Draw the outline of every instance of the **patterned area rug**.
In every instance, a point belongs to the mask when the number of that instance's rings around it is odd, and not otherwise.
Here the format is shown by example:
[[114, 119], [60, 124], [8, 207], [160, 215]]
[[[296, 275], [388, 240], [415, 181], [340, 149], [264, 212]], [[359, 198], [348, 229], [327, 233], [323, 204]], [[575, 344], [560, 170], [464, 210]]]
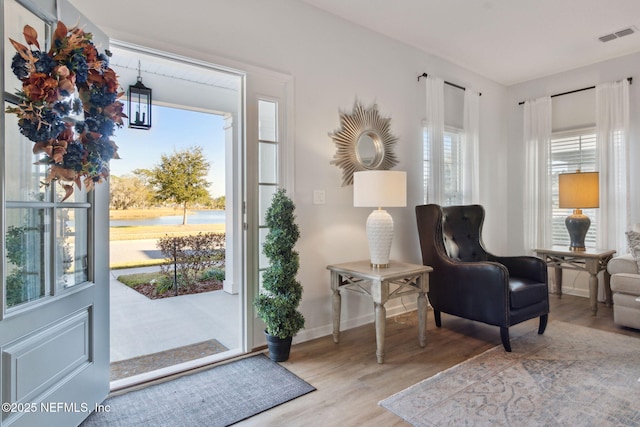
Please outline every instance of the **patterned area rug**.
[[421, 382], [378, 403], [415, 426], [471, 425], [480, 426], [640, 426], [640, 339], [555, 321], [550, 322], [544, 335], [539, 335], [534, 331], [512, 341], [512, 353], [506, 353], [501, 345]]
[[194, 344], [170, 349], [164, 351], [115, 362], [110, 364], [110, 381], [113, 381], [129, 377], [185, 362], [201, 358], [229, 350], [217, 340], [213, 339]]
[[102, 404], [109, 407], [109, 412], [94, 412], [82, 423], [80, 427], [94, 427], [98, 426], [111, 427], [198, 427], [205, 426], [210, 427], [227, 426], [294, 399], [315, 390], [315, 388], [263, 354], [259, 354], [169, 381], [106, 399]]

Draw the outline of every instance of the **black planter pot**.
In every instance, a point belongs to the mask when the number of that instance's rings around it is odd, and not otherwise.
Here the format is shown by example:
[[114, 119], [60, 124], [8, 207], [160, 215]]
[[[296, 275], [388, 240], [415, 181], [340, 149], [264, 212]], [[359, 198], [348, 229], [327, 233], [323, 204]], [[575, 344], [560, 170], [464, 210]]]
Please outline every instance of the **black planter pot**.
[[270, 359], [276, 362], [282, 362], [288, 360], [290, 353], [291, 345], [292, 341], [292, 337], [288, 337], [284, 339], [279, 338], [275, 336], [272, 336], [265, 331], [265, 334], [269, 351], [269, 355]]

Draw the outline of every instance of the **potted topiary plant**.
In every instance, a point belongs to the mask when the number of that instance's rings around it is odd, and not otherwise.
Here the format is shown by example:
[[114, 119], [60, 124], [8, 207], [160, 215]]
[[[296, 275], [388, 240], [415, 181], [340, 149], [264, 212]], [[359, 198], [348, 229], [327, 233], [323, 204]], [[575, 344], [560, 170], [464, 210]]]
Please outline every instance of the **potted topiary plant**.
[[254, 302], [258, 315], [266, 324], [265, 332], [269, 351], [269, 357], [273, 360], [279, 362], [289, 359], [292, 338], [298, 331], [304, 327], [304, 316], [297, 310], [302, 294], [302, 286], [296, 277], [299, 267], [299, 256], [294, 247], [299, 237], [299, 229], [295, 221], [294, 211], [295, 206], [284, 189], [279, 189], [273, 196], [271, 205], [266, 212], [266, 224], [269, 229], [263, 248], [263, 253], [269, 258], [270, 264], [263, 274], [263, 287]]

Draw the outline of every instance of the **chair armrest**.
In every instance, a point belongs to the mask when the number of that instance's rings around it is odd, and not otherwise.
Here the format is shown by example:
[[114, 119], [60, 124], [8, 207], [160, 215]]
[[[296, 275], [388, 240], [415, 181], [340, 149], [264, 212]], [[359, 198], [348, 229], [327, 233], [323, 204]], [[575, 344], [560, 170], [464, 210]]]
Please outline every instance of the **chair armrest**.
[[[481, 300], [488, 299], [495, 299], [495, 301], [507, 301], [509, 292], [508, 279], [509, 273], [506, 267], [499, 263], [487, 261], [488, 262], [468, 262], [449, 260], [440, 266], [437, 274], [439, 274], [446, 278], [446, 282], [456, 287], [456, 292], [452, 293], [458, 296], [467, 295], [473, 299], [480, 298]], [[487, 298], [490, 293], [491, 298]]]
[[607, 264], [607, 271], [611, 274], [627, 273], [628, 274], [638, 274], [638, 265], [635, 260], [631, 254], [627, 254], [618, 256], [611, 259]]
[[507, 268], [511, 276], [516, 277], [524, 278], [535, 281], [539, 283], [547, 283], [547, 266], [545, 262], [539, 258], [531, 256], [522, 256], [502, 257], [490, 255], [490, 260], [502, 264]]
[[[504, 265], [493, 262], [468, 262], [448, 260], [434, 267], [434, 271], [430, 275], [429, 299], [434, 309], [440, 311], [469, 319], [500, 326], [508, 325], [509, 289], [509, 274], [507, 269]], [[431, 277], [437, 274], [437, 278], [432, 281]]]

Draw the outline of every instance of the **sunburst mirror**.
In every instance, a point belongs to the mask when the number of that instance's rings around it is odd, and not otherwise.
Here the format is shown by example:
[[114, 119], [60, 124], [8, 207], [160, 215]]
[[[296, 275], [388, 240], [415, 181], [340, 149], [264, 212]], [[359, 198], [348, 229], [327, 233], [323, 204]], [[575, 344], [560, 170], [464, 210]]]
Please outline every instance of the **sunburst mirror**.
[[358, 171], [371, 170], [389, 170], [398, 163], [393, 150], [394, 145], [398, 139], [390, 132], [390, 118], [381, 117], [375, 104], [368, 108], [363, 107], [357, 100], [351, 113], [340, 112], [340, 129], [329, 134], [338, 148], [331, 163], [343, 169], [343, 179], [342, 186], [347, 186], [353, 184], [353, 173]]

